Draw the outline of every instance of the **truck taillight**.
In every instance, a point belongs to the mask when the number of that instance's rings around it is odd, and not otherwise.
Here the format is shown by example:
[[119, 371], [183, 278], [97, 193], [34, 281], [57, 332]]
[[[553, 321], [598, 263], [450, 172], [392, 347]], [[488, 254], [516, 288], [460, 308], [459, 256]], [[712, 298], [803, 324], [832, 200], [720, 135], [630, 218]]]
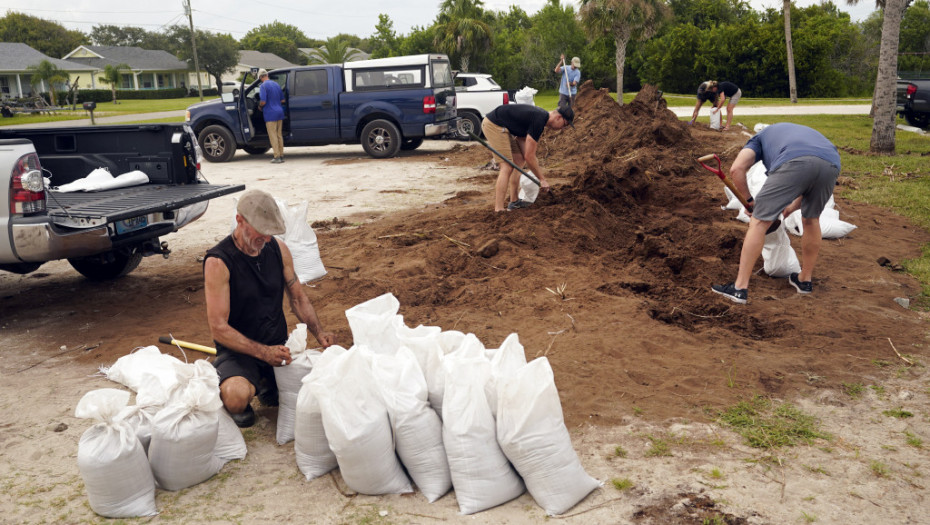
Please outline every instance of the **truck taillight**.
[[914, 95], [915, 94], [917, 90], [917, 86], [914, 84], [908, 84], [906, 89], [906, 93], [909, 97]]
[[35, 153], [30, 153], [19, 158], [15, 164], [12, 173], [10, 191], [10, 213], [23, 215], [44, 212], [46, 208], [46, 197], [44, 181], [38, 157]]
[[504, 92], [503, 95], [503, 105], [509, 104], [509, 94], [508, 92]]
[[423, 112], [426, 114], [432, 114], [436, 113], [436, 101], [434, 96], [427, 96], [423, 98]]

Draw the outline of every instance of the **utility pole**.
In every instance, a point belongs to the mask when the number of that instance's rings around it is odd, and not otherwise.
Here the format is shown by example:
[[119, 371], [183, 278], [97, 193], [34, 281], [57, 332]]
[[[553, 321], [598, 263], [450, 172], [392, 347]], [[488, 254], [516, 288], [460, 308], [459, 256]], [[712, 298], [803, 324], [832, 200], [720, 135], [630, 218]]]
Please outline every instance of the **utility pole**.
[[192, 17], [192, 10], [190, 4], [190, 0], [182, 0], [182, 4], [189, 19], [190, 28], [191, 34], [192, 48], [195, 70], [197, 78], [199, 98], [203, 102], [203, 92], [196, 43], [195, 32]]

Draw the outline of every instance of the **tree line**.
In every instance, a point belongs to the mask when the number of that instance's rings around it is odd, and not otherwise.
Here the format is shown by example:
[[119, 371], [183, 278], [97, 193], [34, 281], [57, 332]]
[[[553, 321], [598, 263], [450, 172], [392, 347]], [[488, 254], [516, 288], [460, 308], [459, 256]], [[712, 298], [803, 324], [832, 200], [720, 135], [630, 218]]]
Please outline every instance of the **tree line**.
[[[609, 27], [599, 33], [590, 29], [573, 6], [551, 0], [533, 16], [514, 5], [504, 12], [485, 9], [481, 0], [444, 0], [432, 25], [412, 28], [408, 34], [397, 34], [389, 14], [381, 14], [371, 36], [340, 34], [325, 40], [309, 38], [299, 27], [277, 21], [254, 28], [237, 41], [231, 35], [198, 30], [196, 35], [200, 67], [218, 79], [236, 65], [240, 48], [273, 53], [293, 63], [337, 63], [354, 58], [357, 49], [377, 58], [410, 54], [445, 52], [458, 70], [491, 73], [501, 86], [514, 89], [527, 85], [540, 89], [556, 88], [559, 78], [551, 72], [561, 54], [581, 57], [583, 77], [592, 80], [595, 86], [617, 91], [618, 81], [623, 83], [621, 91], [637, 90], [645, 83], [657, 84], [665, 92], [690, 93], [705, 79], [729, 80], [740, 86], [748, 97], [787, 97], [788, 75], [783, 14], [775, 9], [756, 11], [742, 0], [651, 0], [668, 8], [671, 14], [644, 39], [633, 35], [625, 46], [622, 70], [618, 72], [617, 40]], [[883, 12], [877, 11], [859, 24], [830, 2], [803, 8], [791, 7], [791, 22], [798, 97], [870, 96], [875, 83]], [[0, 21], [0, 41], [23, 42], [52, 57], [61, 57], [81, 44], [128, 46], [163, 50], [192, 63], [189, 28], [179, 25], [155, 32], [132, 26], [96, 25], [87, 35], [48, 20], [10, 11]], [[907, 7], [901, 22], [898, 70], [930, 73], [930, 2], [919, 0]], [[313, 58], [301, 53], [298, 48], [315, 48]], [[582, 11], [600, 2], [582, 2]], [[637, 2], [614, 2], [628, 6]]]

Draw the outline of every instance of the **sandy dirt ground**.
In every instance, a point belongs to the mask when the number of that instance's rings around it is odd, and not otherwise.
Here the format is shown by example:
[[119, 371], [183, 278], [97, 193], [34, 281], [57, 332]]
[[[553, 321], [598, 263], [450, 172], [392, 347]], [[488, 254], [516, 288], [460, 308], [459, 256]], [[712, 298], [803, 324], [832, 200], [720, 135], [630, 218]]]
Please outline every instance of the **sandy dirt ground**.
[[[843, 219], [859, 227], [844, 239], [824, 242], [812, 296], [800, 296], [782, 279], [754, 276], [748, 306], [737, 306], [711, 293], [708, 286], [734, 278], [744, 225], [719, 208], [725, 202], [719, 181], [692, 161], [714, 150], [729, 163], [747, 138], [739, 129], [721, 134], [699, 125], [689, 129], [649, 90], [622, 109], [600, 92], [585, 87], [579, 92], [576, 129], [544, 134], [540, 154], [555, 189], [529, 209], [499, 214], [490, 211], [495, 172], [482, 168], [490, 158], [480, 146], [436, 141], [388, 161], [369, 160], [357, 146], [292, 149], [284, 166], [240, 153], [232, 163], [204, 165], [204, 174], [213, 183], [246, 183], [292, 201], [308, 199], [328, 276], [305, 287], [325, 326], [348, 347], [352, 338], [343, 311], [387, 291], [398, 297], [407, 325], [426, 324], [473, 333], [492, 349], [513, 331], [519, 334], [529, 359], [545, 355], [552, 364], [572, 442], [587, 472], [605, 483], [558, 520], [573, 523], [926, 523], [930, 403], [926, 318], [893, 300], [918, 295], [920, 285], [894, 267], [903, 259], [916, 256], [930, 235], [888, 211], [844, 200], [839, 186], [836, 200]], [[233, 209], [232, 197], [215, 200], [204, 217], [167, 239], [173, 252], [168, 260], [149, 258], [130, 276], [108, 284], [85, 281], [64, 262], [49, 263], [30, 275], [0, 274], [0, 406], [8, 416], [0, 424], [0, 523], [79, 523], [103, 521], [90, 510], [76, 463], [78, 439], [91, 422], [74, 418], [75, 403], [90, 389], [118, 386], [96, 372], [137, 347], [156, 343], [161, 334], [210, 345], [204, 309], [200, 256], [230, 231]], [[375, 497], [355, 494], [336, 472], [307, 483], [296, 468], [293, 446], [275, 444], [276, 409], [257, 405], [258, 425], [244, 431], [250, 454], [200, 485], [177, 492], [157, 491], [158, 516], [144, 521], [171, 523], [537, 523], [548, 518], [529, 494], [474, 516], [460, 516], [453, 492], [430, 505], [420, 493]], [[758, 396], [791, 404], [817, 419], [826, 437], [778, 449], [755, 449], [717, 419], [720, 411]], [[161, 350], [185, 360], [180, 351], [161, 344]]]

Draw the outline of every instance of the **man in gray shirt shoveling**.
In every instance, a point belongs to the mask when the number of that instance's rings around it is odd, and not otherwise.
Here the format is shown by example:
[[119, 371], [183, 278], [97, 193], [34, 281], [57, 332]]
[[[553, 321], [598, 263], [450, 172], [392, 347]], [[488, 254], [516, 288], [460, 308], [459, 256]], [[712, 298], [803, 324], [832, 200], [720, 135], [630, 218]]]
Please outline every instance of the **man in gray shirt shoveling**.
[[810, 127], [789, 123], [779, 123], [767, 127], [751, 138], [737, 156], [730, 169], [730, 175], [737, 188], [745, 195], [749, 195], [746, 173], [760, 159], [766, 168], [767, 179], [755, 199], [752, 209], [746, 209], [751, 218], [742, 246], [738, 274], [735, 282], [712, 286], [712, 291], [743, 305], [748, 301], [748, 285], [754, 265], [761, 253], [767, 228], [782, 212], [786, 217], [800, 208], [802, 215], [801, 272], [789, 274], [789, 283], [801, 294], [812, 294], [812, 273], [818, 257], [822, 237], [819, 218], [831, 196], [841, 167], [840, 157], [836, 147], [820, 133]]

